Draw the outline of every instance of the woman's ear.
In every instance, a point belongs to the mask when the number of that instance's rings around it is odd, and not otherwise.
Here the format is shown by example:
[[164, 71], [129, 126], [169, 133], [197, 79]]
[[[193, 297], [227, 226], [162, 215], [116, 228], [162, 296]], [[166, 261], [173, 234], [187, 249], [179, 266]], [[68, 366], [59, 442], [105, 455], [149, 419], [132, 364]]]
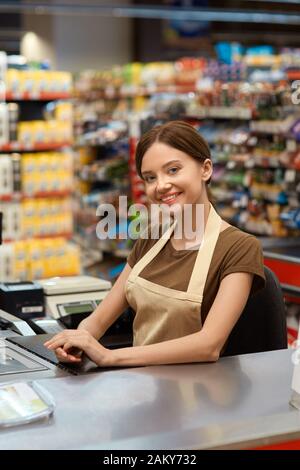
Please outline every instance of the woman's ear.
[[202, 177], [203, 181], [209, 181], [211, 178], [213, 170], [213, 167], [211, 159], [206, 158], [202, 165]]

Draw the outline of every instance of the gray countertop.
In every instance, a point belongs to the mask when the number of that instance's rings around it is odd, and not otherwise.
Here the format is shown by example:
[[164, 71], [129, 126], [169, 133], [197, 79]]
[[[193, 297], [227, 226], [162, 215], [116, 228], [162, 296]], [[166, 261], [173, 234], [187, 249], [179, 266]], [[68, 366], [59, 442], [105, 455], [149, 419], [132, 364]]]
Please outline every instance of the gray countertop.
[[39, 381], [54, 397], [56, 404], [54, 416], [47, 422], [39, 422], [0, 431], [0, 449], [190, 449], [213, 448], [242, 448], [300, 437], [300, 413], [289, 404], [293, 366], [291, 362], [291, 350], [280, 350], [271, 352], [224, 358], [213, 364], [196, 364], [148, 367], [102, 371], [88, 375], [49, 379]]

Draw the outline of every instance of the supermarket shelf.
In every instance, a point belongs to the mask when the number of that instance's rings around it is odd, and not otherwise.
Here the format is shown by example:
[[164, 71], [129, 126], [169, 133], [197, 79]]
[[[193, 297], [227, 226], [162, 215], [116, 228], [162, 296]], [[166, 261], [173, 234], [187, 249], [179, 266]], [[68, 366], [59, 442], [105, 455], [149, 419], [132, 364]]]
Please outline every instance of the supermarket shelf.
[[[236, 223], [241, 212], [246, 213], [249, 209], [245, 201], [256, 204], [259, 198], [257, 208], [264, 222], [259, 225], [260, 217], [257, 218], [257, 236], [273, 234], [284, 237], [295, 232], [279, 216], [281, 212], [293, 209], [297, 202], [296, 189], [299, 182], [299, 145], [298, 130], [295, 125], [300, 116], [292, 102], [291, 97], [292, 90], [287, 80], [278, 85], [264, 80], [260, 88], [249, 83], [246, 76], [239, 69], [239, 79], [231, 81], [226, 79], [226, 74], [217, 75], [213, 69], [214, 63], [212, 69], [208, 68], [205, 73], [214, 81], [215, 86], [207, 86], [199, 80], [197, 87], [187, 81], [183, 87], [179, 85], [184, 76], [180, 67], [180, 76], [175, 69], [168, 86], [153, 85], [147, 86], [143, 83], [114, 82], [112, 73], [110, 81], [107, 75], [83, 76], [83, 83], [87, 92], [77, 95], [85, 100], [134, 98], [140, 96], [161, 98], [158, 94], [166, 92], [170, 94], [162, 103], [158, 111], [155, 100], [145, 100], [145, 106], [150, 115], [149, 120], [137, 112], [129, 141], [129, 156], [130, 180], [133, 200], [140, 200], [143, 194], [143, 182], [135, 177], [134, 154], [140, 130], [145, 130], [158, 121], [168, 121], [170, 117], [184, 120], [195, 126], [213, 148], [212, 152], [214, 164], [218, 167], [215, 174], [219, 176], [219, 182], [230, 196], [226, 201], [225, 217], [232, 217]], [[128, 100], [122, 104], [122, 112], [116, 115], [123, 117], [128, 109], [130, 113], [134, 108], [133, 104]], [[172, 107], [172, 94], [187, 93], [178, 100], [183, 106]], [[256, 229], [256, 221], [250, 220], [249, 228], [243, 226], [239, 227], [247, 231]], [[116, 103], [111, 102], [102, 108], [109, 114]], [[271, 223], [267, 220], [268, 211], [273, 211]], [[220, 209], [224, 201], [224, 196], [221, 192], [220, 202]], [[276, 210], [278, 213], [278, 220], [274, 220]], [[85, 142], [81, 146], [87, 146], [91, 143]], [[142, 126], [138, 127], [141, 121], [145, 121]], [[273, 185], [277, 188], [271, 191]]]
[[15, 194], [1, 195], [0, 196], [0, 202], [19, 202], [22, 198], [23, 195], [20, 193], [13, 193]]
[[48, 151], [59, 149], [63, 147], [68, 147], [72, 146], [72, 142], [66, 142], [44, 143], [37, 143], [28, 145], [22, 144], [18, 142], [11, 142], [0, 146], [0, 152], [25, 152], [44, 151]]
[[289, 80], [300, 80], [300, 70], [287, 70], [286, 73]]
[[0, 195], [0, 202], [18, 202], [25, 199], [47, 198], [61, 198], [70, 196], [73, 192], [69, 190], [67, 191], [55, 191], [45, 192], [45, 191], [32, 194], [16, 193], [8, 195]]
[[255, 168], [261, 168], [273, 170], [279, 169], [279, 168], [284, 170], [291, 169], [298, 169], [293, 165], [287, 165], [282, 162], [278, 159], [271, 157], [265, 157], [257, 157], [243, 161], [235, 160], [231, 159], [225, 160], [213, 160], [213, 165], [226, 166], [228, 170], [241, 169], [245, 170]]
[[120, 99], [129, 98], [144, 97], [150, 96], [154, 94], [169, 93], [179, 94], [192, 93], [197, 93], [197, 88], [193, 85], [189, 84], [185, 85], [177, 85], [173, 85], [163, 86], [139, 87], [133, 87], [121, 89], [108, 88], [104, 90], [91, 90], [87, 92], [79, 93], [80, 92], [75, 93], [75, 97], [80, 100], [101, 99]]
[[3, 239], [3, 243], [14, 243], [14, 242], [30, 240], [35, 239], [48, 239], [63, 238], [70, 239], [73, 237], [73, 233], [56, 233], [58, 234], [54, 234], [36, 235], [24, 238], [12, 239]]
[[35, 193], [34, 195], [27, 194], [23, 194], [22, 197], [22, 199], [26, 199], [45, 198], [62, 198], [70, 196], [72, 193], [73, 192], [69, 190], [65, 190], [63, 191], [52, 191], [46, 192], [44, 191]]
[[6, 101], [49, 101], [56, 100], [71, 99], [72, 97], [70, 93], [66, 92], [65, 93], [61, 92], [57, 93], [53, 92], [43, 92], [29, 93], [27, 92], [23, 93], [19, 93], [7, 92], [6, 95]]
[[210, 118], [219, 119], [217, 118], [224, 119], [229, 119], [248, 120], [252, 119], [253, 115], [252, 109], [243, 107], [238, 107], [216, 106], [211, 106], [207, 107], [202, 107], [198, 108], [193, 112], [182, 116], [187, 119], [201, 119]]

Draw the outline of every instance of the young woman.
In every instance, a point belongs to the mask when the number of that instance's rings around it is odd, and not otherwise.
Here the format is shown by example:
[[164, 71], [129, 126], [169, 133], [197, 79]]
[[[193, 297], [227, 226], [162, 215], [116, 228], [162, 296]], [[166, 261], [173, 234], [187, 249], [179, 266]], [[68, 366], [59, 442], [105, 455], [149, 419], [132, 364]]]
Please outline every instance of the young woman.
[[[44, 345], [53, 350], [61, 361], [80, 362], [82, 351], [100, 366], [129, 366], [216, 361], [221, 354], [229, 334], [242, 313], [249, 295], [264, 286], [264, 274], [261, 247], [256, 238], [230, 225], [220, 218], [210, 202], [208, 187], [212, 174], [212, 164], [208, 145], [192, 126], [182, 121], [174, 121], [154, 128], [141, 137], [137, 147], [136, 156], [137, 171], [145, 182], [146, 194], [151, 204], [163, 204], [175, 212], [184, 210], [184, 205], [189, 204], [192, 209], [192, 222], [195, 227], [196, 207], [202, 207], [204, 216], [203, 239], [196, 235], [195, 240], [187, 239], [183, 233], [181, 238], [175, 237], [173, 224], [160, 239], [140, 239], [136, 242], [123, 271], [107, 296], [90, 316], [81, 322], [77, 330], [65, 330], [54, 337]], [[98, 340], [129, 304], [135, 312], [133, 327], [134, 338], [133, 347], [109, 350], [100, 345]]]

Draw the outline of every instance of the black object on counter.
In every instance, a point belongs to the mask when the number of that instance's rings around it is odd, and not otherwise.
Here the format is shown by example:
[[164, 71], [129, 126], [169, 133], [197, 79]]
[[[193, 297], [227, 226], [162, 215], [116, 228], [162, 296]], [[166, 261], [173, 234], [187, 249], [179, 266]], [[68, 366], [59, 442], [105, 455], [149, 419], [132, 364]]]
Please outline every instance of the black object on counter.
[[25, 282], [12, 282], [0, 283], [0, 308], [24, 320], [44, 316], [44, 294], [42, 286], [36, 282], [23, 281]]

